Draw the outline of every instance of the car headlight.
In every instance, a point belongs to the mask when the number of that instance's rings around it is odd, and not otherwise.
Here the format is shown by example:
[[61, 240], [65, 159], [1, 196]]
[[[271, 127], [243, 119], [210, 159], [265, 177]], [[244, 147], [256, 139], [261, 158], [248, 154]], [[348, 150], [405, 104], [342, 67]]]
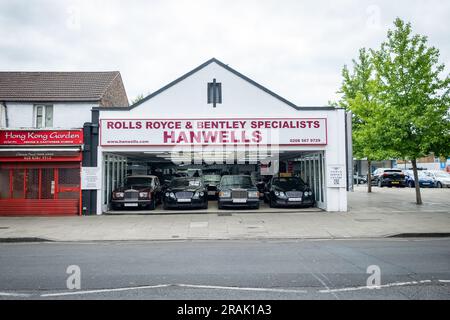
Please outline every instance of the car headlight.
[[176, 198], [175, 194], [172, 192], [170, 192], [169, 197], [174, 198]]
[[165, 194], [166, 197], [169, 197], [170, 195], [169, 191], [168, 193], [167, 191]]
[[219, 193], [219, 197], [222, 197], [227, 198], [231, 197], [231, 191], [225, 190], [227, 191], [220, 191]]
[[124, 192], [116, 192], [113, 194], [115, 198], [123, 198], [124, 196]]
[[248, 193], [248, 197], [251, 198], [259, 198], [259, 192], [257, 191], [249, 191]]
[[284, 192], [276, 191], [274, 192], [277, 197], [280, 198], [286, 198], [286, 194]]
[[193, 197], [194, 199], [198, 199], [199, 197], [203, 197], [204, 196], [204, 192], [195, 192], [194, 196]]
[[307, 197], [312, 196], [312, 191], [306, 191], [305, 193], [304, 191], [304, 196]]
[[139, 195], [140, 198], [147, 198], [149, 195], [149, 193], [147, 192], [140, 192]]

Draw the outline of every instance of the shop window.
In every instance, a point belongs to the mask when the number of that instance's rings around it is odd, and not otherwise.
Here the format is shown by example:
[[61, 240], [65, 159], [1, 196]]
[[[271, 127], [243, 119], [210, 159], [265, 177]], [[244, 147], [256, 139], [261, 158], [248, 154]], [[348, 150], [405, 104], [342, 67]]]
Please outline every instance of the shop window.
[[10, 170], [8, 169], [1, 169], [0, 167], [0, 199], [6, 199], [10, 198], [10, 190], [9, 186], [10, 180]]
[[216, 82], [215, 78], [212, 82], [208, 83], [207, 90], [207, 96], [208, 104], [213, 104], [214, 108], [217, 104], [221, 104], [222, 102], [222, 90], [221, 83]]
[[35, 108], [34, 112], [35, 116], [35, 127], [37, 128], [41, 128], [52, 127], [53, 125], [53, 106], [51, 105], [36, 105]]
[[24, 188], [25, 186], [24, 181], [25, 173], [24, 169], [13, 169], [12, 190], [12, 198], [15, 199], [23, 199], [24, 197]]

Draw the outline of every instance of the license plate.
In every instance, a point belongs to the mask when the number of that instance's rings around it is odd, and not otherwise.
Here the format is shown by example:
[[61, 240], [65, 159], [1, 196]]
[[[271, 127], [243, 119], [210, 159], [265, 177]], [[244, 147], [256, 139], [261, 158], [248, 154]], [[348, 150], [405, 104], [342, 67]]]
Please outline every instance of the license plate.
[[125, 203], [124, 206], [127, 207], [138, 207], [138, 203]]
[[297, 202], [301, 202], [302, 200], [302, 198], [289, 198], [288, 201]]
[[245, 198], [241, 199], [233, 199], [233, 203], [246, 203], [247, 201], [247, 199], [243, 199]]
[[390, 183], [394, 184], [399, 184], [399, 182], [397, 181], [394, 181]]
[[191, 202], [191, 199], [177, 199], [177, 202], [183, 202], [184, 203]]
[[208, 191], [208, 195], [216, 195], [216, 192], [214, 191]]

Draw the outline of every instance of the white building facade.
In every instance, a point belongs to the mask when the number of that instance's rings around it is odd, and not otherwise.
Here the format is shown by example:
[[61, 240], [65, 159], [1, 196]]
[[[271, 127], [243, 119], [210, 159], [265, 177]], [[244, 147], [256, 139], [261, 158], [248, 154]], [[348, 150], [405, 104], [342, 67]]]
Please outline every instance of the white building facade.
[[217, 60], [212, 59], [130, 107], [117, 109], [100, 107], [93, 110], [99, 129], [97, 156], [98, 160], [97, 166], [101, 180], [95, 188], [97, 192], [95, 213], [100, 214], [109, 211], [110, 192], [122, 183], [126, 173], [126, 163], [132, 158], [151, 162], [154, 169], [167, 167], [169, 161], [192, 165], [218, 165], [221, 161], [247, 168], [253, 168], [258, 176], [263, 175], [262, 164], [272, 160], [287, 173], [297, 172], [314, 190], [317, 206], [326, 211], [347, 211], [347, 180], [351, 150], [345, 110], [332, 107], [300, 107], [290, 102]]

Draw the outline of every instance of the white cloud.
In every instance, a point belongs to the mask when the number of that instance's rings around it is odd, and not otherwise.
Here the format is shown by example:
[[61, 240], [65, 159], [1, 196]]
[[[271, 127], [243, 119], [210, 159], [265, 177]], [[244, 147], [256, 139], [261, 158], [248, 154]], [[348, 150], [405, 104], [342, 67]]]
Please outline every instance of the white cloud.
[[112, 0], [104, 1], [0, 0], [0, 70], [117, 70], [121, 71], [129, 97], [153, 91], [214, 56], [290, 100], [300, 105], [323, 105], [334, 98], [340, 83], [340, 71], [343, 65], [350, 63], [360, 47], [376, 47], [384, 39], [387, 30], [397, 16], [413, 23], [414, 31], [428, 35], [430, 43], [440, 49], [442, 61], [450, 65], [448, 33], [448, 18], [450, 14], [450, 4], [447, 0], [417, 1], [367, 1], [351, 0], [337, 1], [255, 0], [239, 1], [235, 0], [125, 1]]

